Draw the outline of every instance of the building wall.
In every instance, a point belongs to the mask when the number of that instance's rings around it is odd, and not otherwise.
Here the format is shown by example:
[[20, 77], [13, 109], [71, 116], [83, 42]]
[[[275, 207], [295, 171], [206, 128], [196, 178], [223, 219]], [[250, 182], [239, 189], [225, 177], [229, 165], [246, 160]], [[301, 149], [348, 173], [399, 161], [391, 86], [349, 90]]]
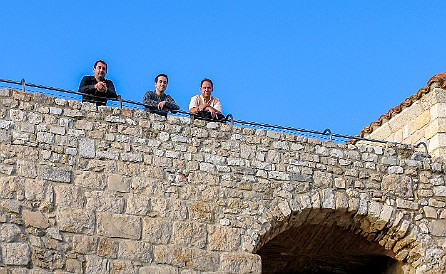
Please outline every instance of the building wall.
[[382, 124], [373, 124], [370, 126], [373, 131], [363, 136], [369, 138], [409, 144], [416, 144], [423, 142], [427, 144], [429, 153], [435, 157], [443, 157], [446, 152], [446, 99], [445, 90], [438, 87], [438, 83], [434, 83], [430, 88], [429, 92], [424, 94], [421, 98], [415, 101], [409, 106], [403, 108], [400, 113], [392, 112], [391, 119], [381, 119]]
[[0, 91], [0, 273], [261, 273], [261, 256], [255, 254], [266, 243], [287, 229], [308, 223], [319, 225], [340, 225], [341, 221], [357, 233], [384, 246], [395, 259], [401, 262], [404, 273], [440, 273], [445, 270], [446, 186], [444, 179], [444, 165], [406, 146], [389, 146], [341, 145], [297, 136], [170, 116], [166, 118], [139, 110], [115, 109], [5, 89]]

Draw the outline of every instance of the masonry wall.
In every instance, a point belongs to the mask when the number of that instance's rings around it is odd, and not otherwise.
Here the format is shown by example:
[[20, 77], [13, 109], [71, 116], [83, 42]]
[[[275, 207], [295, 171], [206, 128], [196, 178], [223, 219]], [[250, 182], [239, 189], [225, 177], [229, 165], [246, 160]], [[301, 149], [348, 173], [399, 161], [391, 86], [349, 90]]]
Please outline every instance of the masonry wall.
[[424, 141], [427, 144], [429, 153], [433, 156], [438, 157], [443, 157], [446, 152], [446, 95], [445, 90], [438, 87], [438, 82], [430, 86], [430, 91], [422, 96], [419, 100], [414, 101], [411, 105], [403, 108], [401, 112], [397, 113], [393, 110], [390, 119], [381, 119], [382, 125], [371, 125], [373, 132], [366, 134], [363, 137], [409, 144], [417, 144]]
[[445, 269], [446, 219], [446, 186], [444, 180], [444, 165], [409, 147], [399, 146], [384, 147], [340, 145], [303, 137], [169, 116], [165, 118], [139, 110], [115, 109], [5, 89], [0, 91], [0, 273], [261, 273], [261, 256], [255, 253], [267, 242], [286, 229], [308, 222], [318, 225], [335, 225], [339, 217], [366, 238], [373, 239], [390, 251], [397, 260], [402, 262], [405, 273], [439, 273]]

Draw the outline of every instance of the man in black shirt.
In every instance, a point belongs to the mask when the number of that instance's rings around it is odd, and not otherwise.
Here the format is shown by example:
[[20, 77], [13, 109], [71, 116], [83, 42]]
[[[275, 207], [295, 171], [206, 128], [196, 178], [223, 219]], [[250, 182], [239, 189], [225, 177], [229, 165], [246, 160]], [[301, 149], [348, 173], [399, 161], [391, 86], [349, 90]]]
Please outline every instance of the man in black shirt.
[[83, 93], [82, 98], [82, 102], [88, 102], [95, 103], [97, 106], [106, 105], [108, 99], [116, 99], [117, 96], [113, 82], [110, 80], [104, 78], [107, 73], [107, 64], [102, 60], [100, 60], [95, 63], [93, 70], [95, 76], [85, 76], [83, 77], [78, 90], [81, 93]]

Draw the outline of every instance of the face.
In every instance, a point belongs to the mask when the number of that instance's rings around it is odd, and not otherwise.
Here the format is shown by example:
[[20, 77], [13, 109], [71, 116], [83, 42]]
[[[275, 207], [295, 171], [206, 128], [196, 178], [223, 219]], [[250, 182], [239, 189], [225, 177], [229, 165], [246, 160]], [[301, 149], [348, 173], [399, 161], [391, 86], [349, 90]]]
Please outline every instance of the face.
[[107, 65], [101, 62], [98, 62], [95, 68], [93, 68], [94, 75], [96, 79], [104, 80], [102, 79], [104, 79], [107, 72]]
[[155, 82], [156, 91], [162, 93], [166, 90], [168, 83], [167, 78], [163, 76], [159, 76], [157, 79], [157, 82]]
[[213, 88], [211, 83], [207, 81], [204, 81], [200, 89], [201, 93], [204, 98], [209, 98], [211, 95]]

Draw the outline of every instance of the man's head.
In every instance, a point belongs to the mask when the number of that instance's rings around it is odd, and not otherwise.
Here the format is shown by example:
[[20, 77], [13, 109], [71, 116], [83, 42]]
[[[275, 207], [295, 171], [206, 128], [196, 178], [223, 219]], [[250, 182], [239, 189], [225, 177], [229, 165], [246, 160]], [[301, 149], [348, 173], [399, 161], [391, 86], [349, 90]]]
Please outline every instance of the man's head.
[[101, 81], [105, 79], [105, 75], [107, 74], [107, 66], [106, 62], [102, 60], [99, 60], [95, 62], [93, 70], [94, 74], [94, 76], [97, 80]]
[[154, 83], [156, 88], [156, 93], [160, 94], [164, 93], [167, 88], [168, 82], [168, 76], [165, 74], [160, 74], [156, 76], [154, 80], [156, 81]]
[[206, 78], [201, 81], [201, 83], [200, 90], [203, 97], [205, 98], [209, 98], [211, 96], [213, 89], [213, 82], [209, 79]]

